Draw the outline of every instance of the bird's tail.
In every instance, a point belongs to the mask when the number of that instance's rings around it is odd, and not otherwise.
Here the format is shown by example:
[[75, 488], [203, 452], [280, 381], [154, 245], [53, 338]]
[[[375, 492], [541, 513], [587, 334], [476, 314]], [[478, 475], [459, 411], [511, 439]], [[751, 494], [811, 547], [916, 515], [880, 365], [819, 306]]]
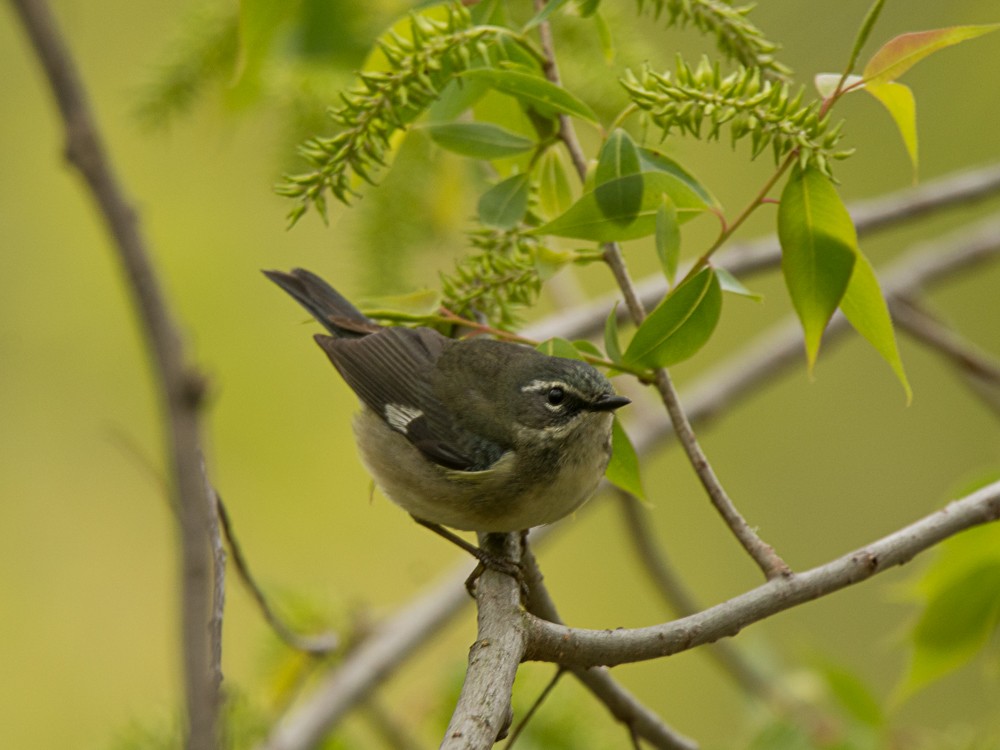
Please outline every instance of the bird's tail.
[[321, 278], [310, 272], [303, 269], [294, 269], [289, 273], [265, 270], [263, 273], [291, 296], [331, 333], [335, 338], [355, 338], [372, 333], [380, 329], [379, 325], [364, 315], [345, 298]]

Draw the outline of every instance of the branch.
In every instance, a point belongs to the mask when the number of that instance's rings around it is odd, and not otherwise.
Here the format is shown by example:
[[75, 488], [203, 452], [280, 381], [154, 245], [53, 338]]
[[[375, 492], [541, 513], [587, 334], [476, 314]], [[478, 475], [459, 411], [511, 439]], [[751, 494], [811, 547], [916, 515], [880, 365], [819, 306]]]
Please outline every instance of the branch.
[[[615, 718], [627, 726], [633, 735], [645, 739], [661, 750], [691, 750], [697, 746], [693, 741], [678, 734], [663, 722], [657, 714], [646, 707], [635, 697], [617, 683], [606, 669], [597, 667], [585, 669], [577, 667], [570, 670], [594, 695], [604, 703]], [[527, 611], [550, 622], [557, 623], [562, 622], [555, 604], [545, 586], [542, 575], [530, 547], [526, 545], [522, 560], [525, 572], [525, 579], [530, 593]]]
[[694, 615], [660, 625], [637, 629], [587, 630], [558, 625], [524, 613], [529, 642], [526, 658], [584, 667], [599, 665], [611, 666], [667, 656], [738, 633], [747, 626], [790, 608], [827, 595], [909, 561], [919, 553], [966, 529], [1000, 519], [1000, 482], [995, 482], [896, 532], [831, 562], [808, 571], [772, 580], [750, 591]]
[[[487, 568], [477, 581], [476, 599], [478, 614], [478, 638], [470, 649], [468, 667], [459, 699], [440, 747], [444, 750], [487, 750], [506, 736], [512, 721], [511, 699], [514, 680], [525, 651], [525, 640], [520, 615], [520, 587], [512, 577]], [[479, 534], [480, 547], [499, 559], [520, 560], [522, 547], [521, 534]]]
[[211, 537], [213, 505], [203, 467], [198, 414], [204, 390], [203, 377], [187, 364], [184, 348], [161, 290], [136, 215], [115, 174], [69, 50], [45, 0], [11, 0], [46, 75], [65, 127], [65, 157], [82, 175], [111, 236], [158, 380], [159, 395], [167, 420], [168, 463], [174, 501], [178, 511], [181, 542], [182, 631], [188, 732], [187, 748], [203, 750], [215, 747], [221, 673], [211, 636], [213, 575], [212, 549], [219, 546]]
[[[303, 750], [316, 744], [344, 715], [367, 698], [397, 667], [433, 636], [469, 602], [463, 583], [469, 572], [465, 557], [462, 562], [399, 609], [354, 650], [345, 655], [342, 662], [303, 703], [282, 719], [260, 750]], [[703, 426], [770, 382], [778, 374], [802, 363], [801, 330], [796, 318], [790, 316], [699, 376], [685, 394], [689, 417], [694, 425]], [[886, 295], [909, 294], [1000, 256], [1000, 218], [993, 218], [944, 240], [922, 244], [908, 249], [881, 274]], [[646, 419], [630, 426], [630, 435], [640, 456], [662, 447], [675, 436], [665, 420]], [[827, 351], [850, 330], [843, 316], [835, 316], [826, 334], [825, 347]], [[565, 523], [534, 529], [529, 537], [533, 546], [568, 527]], [[592, 305], [579, 308], [588, 314]], [[562, 314], [553, 317], [566, 322]], [[590, 503], [578, 512], [586, 512]]]

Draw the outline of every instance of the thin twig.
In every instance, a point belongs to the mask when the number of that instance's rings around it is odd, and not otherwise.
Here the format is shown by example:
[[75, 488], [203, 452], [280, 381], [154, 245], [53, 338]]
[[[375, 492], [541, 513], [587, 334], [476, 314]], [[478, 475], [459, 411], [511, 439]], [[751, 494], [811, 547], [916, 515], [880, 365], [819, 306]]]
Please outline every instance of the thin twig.
[[211, 527], [212, 502], [202, 467], [199, 409], [204, 390], [203, 378], [188, 364], [182, 341], [159, 285], [137, 217], [113, 169], [73, 59], [45, 0], [11, 0], [44, 71], [62, 118], [66, 137], [65, 156], [83, 177], [110, 234], [157, 376], [161, 403], [167, 422], [171, 487], [179, 517], [181, 556], [181, 602], [183, 669], [188, 724], [186, 746], [191, 750], [208, 750], [215, 747], [221, 669], [214, 659], [211, 633], [213, 574]]
[[554, 689], [556, 685], [562, 677], [568, 671], [559, 666], [549, 681], [525, 714], [518, 722], [511, 733], [505, 746], [505, 750], [512, 750], [517, 740]]
[[[788, 574], [789, 568], [771, 546], [762, 541], [737, 509], [720, 482], [698, 441], [667, 370], [659, 367], [655, 372], [655, 385], [674, 425], [675, 431], [696, 474], [717, 511], [740, 543], [768, 578]], [[638, 327], [646, 317], [646, 310], [628, 271], [620, 246], [615, 241], [603, 245], [603, 257], [614, 277], [633, 323]], [[587, 164], [571, 121], [566, 115], [560, 115], [560, 136], [572, 156], [575, 167], [581, 180], [585, 177]], [[547, 62], [543, 67], [546, 78], [556, 85], [560, 84], [551, 31], [547, 21], [539, 25], [541, 47]], [[546, 4], [541, 0], [535, 0], [536, 11]]]
[[[696, 747], [696, 743], [673, 730], [654, 712], [646, 707], [612, 678], [608, 670], [600, 667], [582, 668], [570, 667], [570, 671], [603, 703], [617, 720], [625, 725], [633, 736], [641, 737], [662, 750], [691, 750]], [[546, 587], [539, 567], [530, 546], [526, 545], [522, 555], [522, 566], [530, 595], [526, 610], [535, 616], [554, 623], [562, 622], [555, 604]]]
[[807, 571], [771, 580], [754, 589], [694, 615], [659, 625], [634, 629], [592, 630], [566, 627], [526, 614], [529, 659], [583, 667], [598, 664], [611, 666], [667, 656], [727, 637], [732, 637], [749, 625], [793, 607], [840, 590], [910, 561], [918, 554], [964, 530], [1000, 519], [1000, 482], [995, 482], [881, 539], [830, 562]]
[[277, 615], [266, 596], [249, 569], [249, 565], [234, 530], [230, 516], [221, 496], [217, 493], [215, 495], [221, 527], [232, 554], [233, 561], [240, 579], [249, 591], [264, 619], [279, 638], [292, 649], [319, 657], [327, 655], [338, 647], [338, 637], [333, 633], [326, 633], [314, 636], [304, 636], [297, 633]]

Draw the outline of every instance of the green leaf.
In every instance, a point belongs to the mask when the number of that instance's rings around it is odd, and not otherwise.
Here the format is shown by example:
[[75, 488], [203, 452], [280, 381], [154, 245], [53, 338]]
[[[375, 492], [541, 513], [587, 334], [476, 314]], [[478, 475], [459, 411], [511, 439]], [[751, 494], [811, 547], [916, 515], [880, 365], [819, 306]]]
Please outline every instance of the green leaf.
[[509, 157], [529, 151], [536, 145], [532, 140], [491, 123], [474, 122], [428, 124], [420, 128], [427, 131], [434, 142], [446, 149], [465, 156], [481, 159], [493, 159]]
[[606, 63], [610, 64], [614, 62], [616, 56], [613, 35], [602, 13], [594, 11], [593, 17], [597, 30], [602, 53]]
[[908, 381], [899, 352], [890, 315], [874, 269], [869, 260], [856, 248], [856, 258], [849, 284], [840, 303], [841, 309], [852, 326], [867, 339], [893, 370], [904, 389], [908, 404], [912, 399], [912, 390]]
[[517, 225], [524, 216], [527, 209], [529, 189], [528, 174], [519, 174], [501, 181], [491, 188], [481, 196], [478, 205], [478, 214], [480, 221], [484, 224], [502, 229], [511, 229]]
[[617, 128], [609, 136], [600, 150], [595, 176], [595, 184], [600, 185], [613, 179], [638, 173], [640, 169], [640, 164], [637, 146], [629, 134], [621, 128]]
[[716, 266], [715, 271], [719, 279], [722, 291], [751, 299], [758, 302], [763, 301], [763, 295], [751, 291], [726, 269]]
[[681, 242], [680, 227], [678, 222], [676, 209], [668, 196], [664, 195], [660, 206], [657, 210], [655, 228], [655, 248], [666, 279], [672, 287], [675, 281], [679, 262]]
[[[649, 172], [611, 180], [586, 193], [565, 212], [551, 221], [533, 230], [531, 234], [547, 234], [601, 242], [629, 240], [654, 234], [656, 227], [656, 214], [662, 204], [663, 195], [669, 196], [677, 211], [678, 221], [682, 223], [693, 218], [707, 208], [705, 202], [689, 185], [672, 174], [657, 172]], [[630, 216], [610, 216], [602, 210], [599, 196], [606, 191], [610, 194], [621, 192], [617, 183], [622, 180], [628, 181], [631, 185], [640, 184], [642, 193], [638, 211]]]
[[553, 337], [539, 344], [536, 348], [539, 351], [550, 356], [560, 357], [569, 359], [582, 360], [581, 354], [571, 342], [566, 339], [558, 337]]
[[910, 159], [915, 178], [918, 166], [918, 145], [916, 123], [916, 113], [914, 96], [910, 88], [903, 84], [895, 82], [878, 83], [870, 82], [865, 85], [865, 90], [881, 103], [888, 111], [899, 131]]
[[825, 327], [839, 304], [850, 282], [857, 252], [856, 232], [847, 211], [831, 181], [816, 168], [796, 168], [783, 191], [778, 212], [778, 231], [782, 252], [782, 270], [794, 307], [803, 327], [809, 370], [814, 366]]
[[419, 317], [431, 315], [439, 310], [441, 303], [441, 294], [435, 290], [427, 289], [401, 295], [366, 297], [363, 301], [362, 308], [369, 317], [382, 318], [388, 316], [381, 314], [386, 312], [408, 316]]
[[870, 83], [887, 83], [898, 78], [920, 60], [939, 50], [1000, 29], [1000, 24], [960, 26], [903, 34], [890, 40], [877, 51], [867, 63], [863, 72], [864, 79]]
[[646, 496], [640, 474], [640, 465], [636, 451], [628, 435], [617, 417], [613, 420], [612, 435], [612, 455], [606, 471], [606, 478], [614, 485], [645, 502]]
[[653, 310], [636, 332], [624, 355], [625, 363], [654, 367], [667, 367], [691, 357], [707, 342], [715, 328], [720, 316], [722, 300], [721, 289], [717, 275], [711, 267], [706, 267], [674, 290]]
[[618, 305], [617, 301], [606, 319], [604, 330], [604, 342], [607, 355], [610, 360], [615, 363], [621, 363], [623, 359], [619, 341], [617, 315]]
[[913, 651], [909, 672], [902, 687], [903, 695], [909, 695], [967, 662], [987, 643], [1000, 624], [1000, 560], [984, 560], [980, 565], [956, 571], [947, 580], [945, 584], [927, 593], [927, 603], [911, 634]]
[[601, 149], [595, 174], [595, 188], [606, 187], [601, 190], [595, 190], [595, 197], [602, 213], [616, 223], [626, 225], [633, 221], [642, 204], [643, 190], [643, 181], [639, 175], [640, 167], [636, 145], [627, 132], [619, 128], [612, 132]]
[[594, 343], [586, 339], [573, 340], [573, 345], [580, 354], [602, 360], [606, 358], [605, 353], [600, 350]]
[[551, 218], [559, 215], [568, 209], [572, 202], [572, 190], [562, 158], [559, 150], [550, 148], [545, 151], [538, 164], [539, 206], [544, 215]]
[[862, 49], [867, 41], [874, 26], [884, 6], [885, 0], [876, 0], [869, 9], [856, 36], [848, 62], [847, 69], [849, 71], [853, 70]]
[[880, 702], [858, 675], [840, 666], [828, 663], [820, 666], [820, 672], [837, 701], [851, 717], [861, 723], [874, 728], [884, 726], [885, 718]]
[[522, 70], [486, 68], [464, 71], [460, 76], [465, 79], [484, 82], [496, 90], [512, 96], [533, 107], [542, 115], [551, 117], [561, 113], [578, 117], [596, 124], [598, 120], [592, 109], [564, 88], [551, 83], [545, 79]]
[[721, 210], [721, 204], [711, 192], [677, 162], [663, 154], [651, 149], [640, 147], [638, 150], [642, 172], [661, 172], [672, 175], [690, 188], [702, 201], [708, 208]]
[[522, 34], [527, 32], [544, 22], [554, 12], [567, 4], [570, 0], [551, 0], [527, 22], [521, 30]]

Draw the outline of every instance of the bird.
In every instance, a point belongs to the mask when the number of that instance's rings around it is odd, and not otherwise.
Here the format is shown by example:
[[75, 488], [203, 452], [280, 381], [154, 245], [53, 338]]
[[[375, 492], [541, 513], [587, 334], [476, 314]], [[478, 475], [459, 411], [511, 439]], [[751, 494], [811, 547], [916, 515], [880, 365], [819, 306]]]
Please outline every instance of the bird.
[[513, 532], [553, 523], [577, 510], [597, 489], [610, 459], [613, 412], [629, 403], [596, 368], [582, 361], [547, 355], [529, 346], [479, 335], [454, 340], [429, 327], [383, 326], [365, 315], [320, 277], [299, 267], [288, 273], [266, 269], [263, 273], [302, 306], [327, 330], [313, 337], [362, 404], [352, 424], [362, 462], [384, 494], [424, 526], [488, 533]]

